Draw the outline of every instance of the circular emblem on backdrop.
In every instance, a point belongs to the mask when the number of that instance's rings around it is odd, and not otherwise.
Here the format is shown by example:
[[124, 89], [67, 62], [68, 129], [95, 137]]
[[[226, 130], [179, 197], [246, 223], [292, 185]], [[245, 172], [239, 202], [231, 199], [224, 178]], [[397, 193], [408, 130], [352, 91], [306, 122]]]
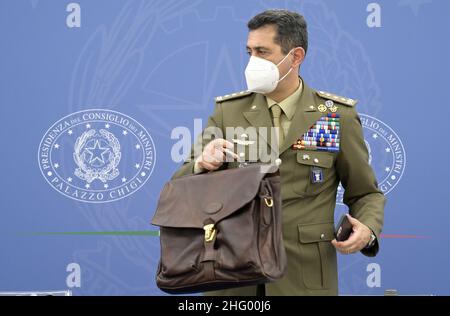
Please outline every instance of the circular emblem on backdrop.
[[[392, 191], [401, 179], [405, 169], [406, 163], [406, 155], [404, 147], [401, 140], [392, 128], [377, 118], [363, 114], [359, 114], [364, 132], [365, 143], [369, 153], [369, 161], [376, 175], [378, 181], [379, 189], [386, 195]], [[343, 187], [339, 184], [336, 200], [337, 204], [343, 204], [343, 195], [344, 191]]]
[[80, 201], [94, 203], [102, 203], [114, 201], [127, 197], [141, 188], [152, 174], [155, 162], [155, 148], [154, 143], [150, 135], [142, 125], [130, 117], [116, 111], [97, 109], [90, 109], [70, 114], [53, 124], [44, 135], [39, 146], [38, 156], [40, 171], [52, 188], [67, 197]]

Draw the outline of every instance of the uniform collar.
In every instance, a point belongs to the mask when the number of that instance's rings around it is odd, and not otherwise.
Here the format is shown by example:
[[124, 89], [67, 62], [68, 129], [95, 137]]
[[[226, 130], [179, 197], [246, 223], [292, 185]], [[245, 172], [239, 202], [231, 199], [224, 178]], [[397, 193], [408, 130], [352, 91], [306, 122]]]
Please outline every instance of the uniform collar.
[[289, 120], [293, 120], [292, 119], [296, 111], [296, 108], [301, 95], [303, 90], [303, 83], [301, 79], [299, 77], [299, 82], [300, 82], [298, 87], [297, 90], [285, 99], [280, 102], [277, 102], [266, 96], [266, 100], [269, 110], [273, 105], [277, 104], [279, 105]]

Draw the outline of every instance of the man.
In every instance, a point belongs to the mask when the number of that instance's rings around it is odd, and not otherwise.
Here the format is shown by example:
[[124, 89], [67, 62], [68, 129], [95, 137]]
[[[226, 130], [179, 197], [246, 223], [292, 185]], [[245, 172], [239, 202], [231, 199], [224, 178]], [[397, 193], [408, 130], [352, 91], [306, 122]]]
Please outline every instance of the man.
[[[375, 256], [379, 248], [379, 235], [382, 229], [385, 198], [379, 190], [375, 176], [368, 162], [368, 155], [363, 136], [360, 120], [355, 109], [356, 101], [325, 92], [312, 90], [298, 74], [308, 49], [307, 24], [301, 15], [285, 10], [268, 10], [253, 17], [248, 24], [249, 30], [247, 48], [250, 59], [245, 72], [248, 87], [248, 91], [216, 98], [216, 110], [207, 123], [209, 127], [215, 127], [225, 132], [227, 127], [275, 127], [279, 156], [276, 162], [280, 169], [283, 218], [283, 235], [288, 261], [287, 272], [281, 280], [263, 286], [266, 295], [338, 295], [336, 250], [343, 254], [352, 254], [360, 251], [367, 256]], [[174, 176], [212, 171], [225, 168], [236, 167], [238, 163], [223, 163], [231, 156], [237, 159], [249, 153], [232, 153], [235, 144], [222, 138], [212, 140], [204, 138], [202, 142], [205, 146], [203, 152], [184, 164]], [[345, 189], [344, 202], [349, 208], [349, 218], [353, 228], [352, 236], [342, 243], [334, 240], [334, 212], [337, 188], [340, 181]], [[261, 286], [252, 286], [208, 293], [216, 295], [260, 295]], [[249, 136], [244, 133], [238, 141], [245, 142]]]

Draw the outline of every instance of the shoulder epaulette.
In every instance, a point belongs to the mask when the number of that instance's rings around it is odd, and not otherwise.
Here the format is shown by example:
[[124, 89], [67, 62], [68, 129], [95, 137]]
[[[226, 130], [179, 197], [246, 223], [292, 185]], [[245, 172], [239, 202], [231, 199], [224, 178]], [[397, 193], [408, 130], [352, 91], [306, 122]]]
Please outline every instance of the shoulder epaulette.
[[240, 98], [249, 95], [253, 93], [250, 91], [241, 91], [239, 92], [233, 93], [228, 95], [220, 96], [216, 97], [215, 100], [217, 102], [222, 102], [228, 100]]
[[358, 101], [353, 99], [347, 98], [333, 94], [327, 92], [321, 91], [317, 91], [317, 93], [320, 97], [338, 102], [345, 105], [350, 106], [354, 106], [356, 105]]

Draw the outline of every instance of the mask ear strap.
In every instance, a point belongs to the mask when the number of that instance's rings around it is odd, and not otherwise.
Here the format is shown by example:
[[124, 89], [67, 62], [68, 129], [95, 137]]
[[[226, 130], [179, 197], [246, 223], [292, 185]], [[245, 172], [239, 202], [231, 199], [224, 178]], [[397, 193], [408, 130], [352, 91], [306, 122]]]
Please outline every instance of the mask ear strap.
[[291, 67], [290, 69], [283, 77], [278, 80], [278, 82], [282, 81], [285, 77], [289, 75], [290, 71], [291, 72], [293, 68]]
[[294, 48], [292, 49], [287, 53], [289, 54], [285, 54], [287, 55], [276, 65], [278, 67], [281, 63], [285, 62], [284, 61], [290, 54]]
[[[278, 82], [282, 81], [285, 77], [287, 77], [292, 70], [293, 68], [291, 67], [287, 73], [281, 78], [276, 82]], [[279, 64], [280, 65], [290, 54], [294, 48], [292, 50], [291, 48], [291, 52], [290, 50], [287, 55], [277, 64], [277, 68]]]

